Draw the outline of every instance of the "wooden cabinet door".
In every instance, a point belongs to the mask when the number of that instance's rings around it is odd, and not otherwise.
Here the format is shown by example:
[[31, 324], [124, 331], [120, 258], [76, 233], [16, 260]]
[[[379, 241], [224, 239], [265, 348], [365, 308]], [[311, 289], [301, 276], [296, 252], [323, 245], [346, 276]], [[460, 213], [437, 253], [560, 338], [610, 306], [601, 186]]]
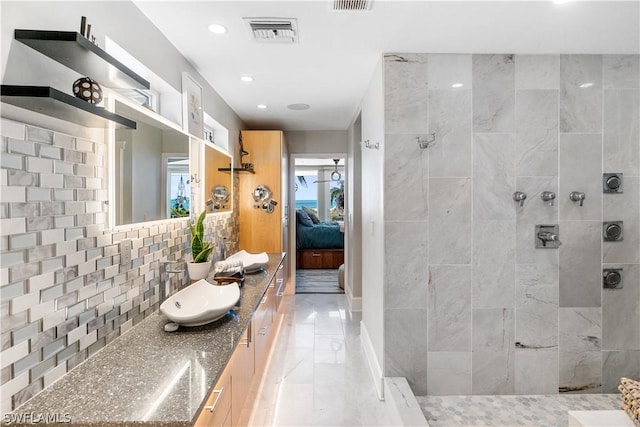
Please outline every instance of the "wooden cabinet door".
[[219, 380], [211, 393], [194, 426], [197, 427], [211, 427], [224, 426], [230, 411], [231, 411], [232, 393], [231, 372], [227, 366], [223, 372]]
[[249, 325], [233, 354], [231, 362], [232, 370], [232, 400], [231, 425], [238, 426], [245, 402], [251, 386], [255, 371], [254, 364], [254, 357], [253, 326], [253, 319]]

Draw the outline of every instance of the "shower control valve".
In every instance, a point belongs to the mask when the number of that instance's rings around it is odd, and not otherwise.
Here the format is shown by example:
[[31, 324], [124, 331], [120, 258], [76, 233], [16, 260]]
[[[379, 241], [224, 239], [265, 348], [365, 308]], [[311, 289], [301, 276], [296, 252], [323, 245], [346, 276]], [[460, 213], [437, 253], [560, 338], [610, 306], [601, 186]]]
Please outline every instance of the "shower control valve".
[[583, 203], [586, 196], [584, 192], [581, 192], [575, 191], [570, 193], [569, 197], [571, 201], [575, 202], [579, 202], [579, 206], [583, 206]]
[[526, 193], [518, 191], [517, 191], [512, 194], [512, 196], [513, 200], [520, 203], [520, 207], [524, 205], [524, 201], [527, 197]]
[[543, 191], [541, 194], [541, 199], [549, 204], [549, 206], [553, 206], [554, 204], [554, 200], [556, 196], [555, 192], [547, 191]]

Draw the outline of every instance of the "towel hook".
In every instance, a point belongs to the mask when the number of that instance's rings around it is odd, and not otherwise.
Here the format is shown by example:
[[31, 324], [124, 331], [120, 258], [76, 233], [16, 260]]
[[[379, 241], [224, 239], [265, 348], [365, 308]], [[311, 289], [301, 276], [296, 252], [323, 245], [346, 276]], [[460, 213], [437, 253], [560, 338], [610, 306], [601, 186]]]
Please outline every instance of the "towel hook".
[[420, 149], [425, 149], [429, 148], [430, 145], [435, 142], [436, 138], [436, 136], [435, 132], [430, 134], [429, 134], [427, 138], [425, 139], [421, 139], [420, 135], [416, 137], [418, 145]]

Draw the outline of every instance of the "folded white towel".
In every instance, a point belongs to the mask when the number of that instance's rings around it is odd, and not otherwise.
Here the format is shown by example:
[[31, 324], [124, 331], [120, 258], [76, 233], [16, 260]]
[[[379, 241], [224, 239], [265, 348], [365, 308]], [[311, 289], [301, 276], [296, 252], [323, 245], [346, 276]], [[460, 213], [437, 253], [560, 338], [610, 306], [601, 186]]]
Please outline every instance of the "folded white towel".
[[214, 273], [221, 272], [234, 272], [242, 271], [243, 265], [242, 260], [238, 259], [230, 259], [223, 261], [219, 261], [214, 264]]

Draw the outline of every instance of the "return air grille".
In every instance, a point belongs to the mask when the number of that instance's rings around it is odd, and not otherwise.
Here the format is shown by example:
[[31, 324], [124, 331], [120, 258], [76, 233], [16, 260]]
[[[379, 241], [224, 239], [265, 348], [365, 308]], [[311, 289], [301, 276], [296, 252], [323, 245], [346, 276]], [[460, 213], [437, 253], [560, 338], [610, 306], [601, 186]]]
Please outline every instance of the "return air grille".
[[368, 10], [370, 6], [370, 0], [333, 0], [333, 5], [332, 9], [338, 11], [351, 11]]
[[245, 18], [245, 21], [249, 27], [253, 39], [259, 42], [272, 43], [298, 43], [298, 33], [296, 20], [292, 18]]

